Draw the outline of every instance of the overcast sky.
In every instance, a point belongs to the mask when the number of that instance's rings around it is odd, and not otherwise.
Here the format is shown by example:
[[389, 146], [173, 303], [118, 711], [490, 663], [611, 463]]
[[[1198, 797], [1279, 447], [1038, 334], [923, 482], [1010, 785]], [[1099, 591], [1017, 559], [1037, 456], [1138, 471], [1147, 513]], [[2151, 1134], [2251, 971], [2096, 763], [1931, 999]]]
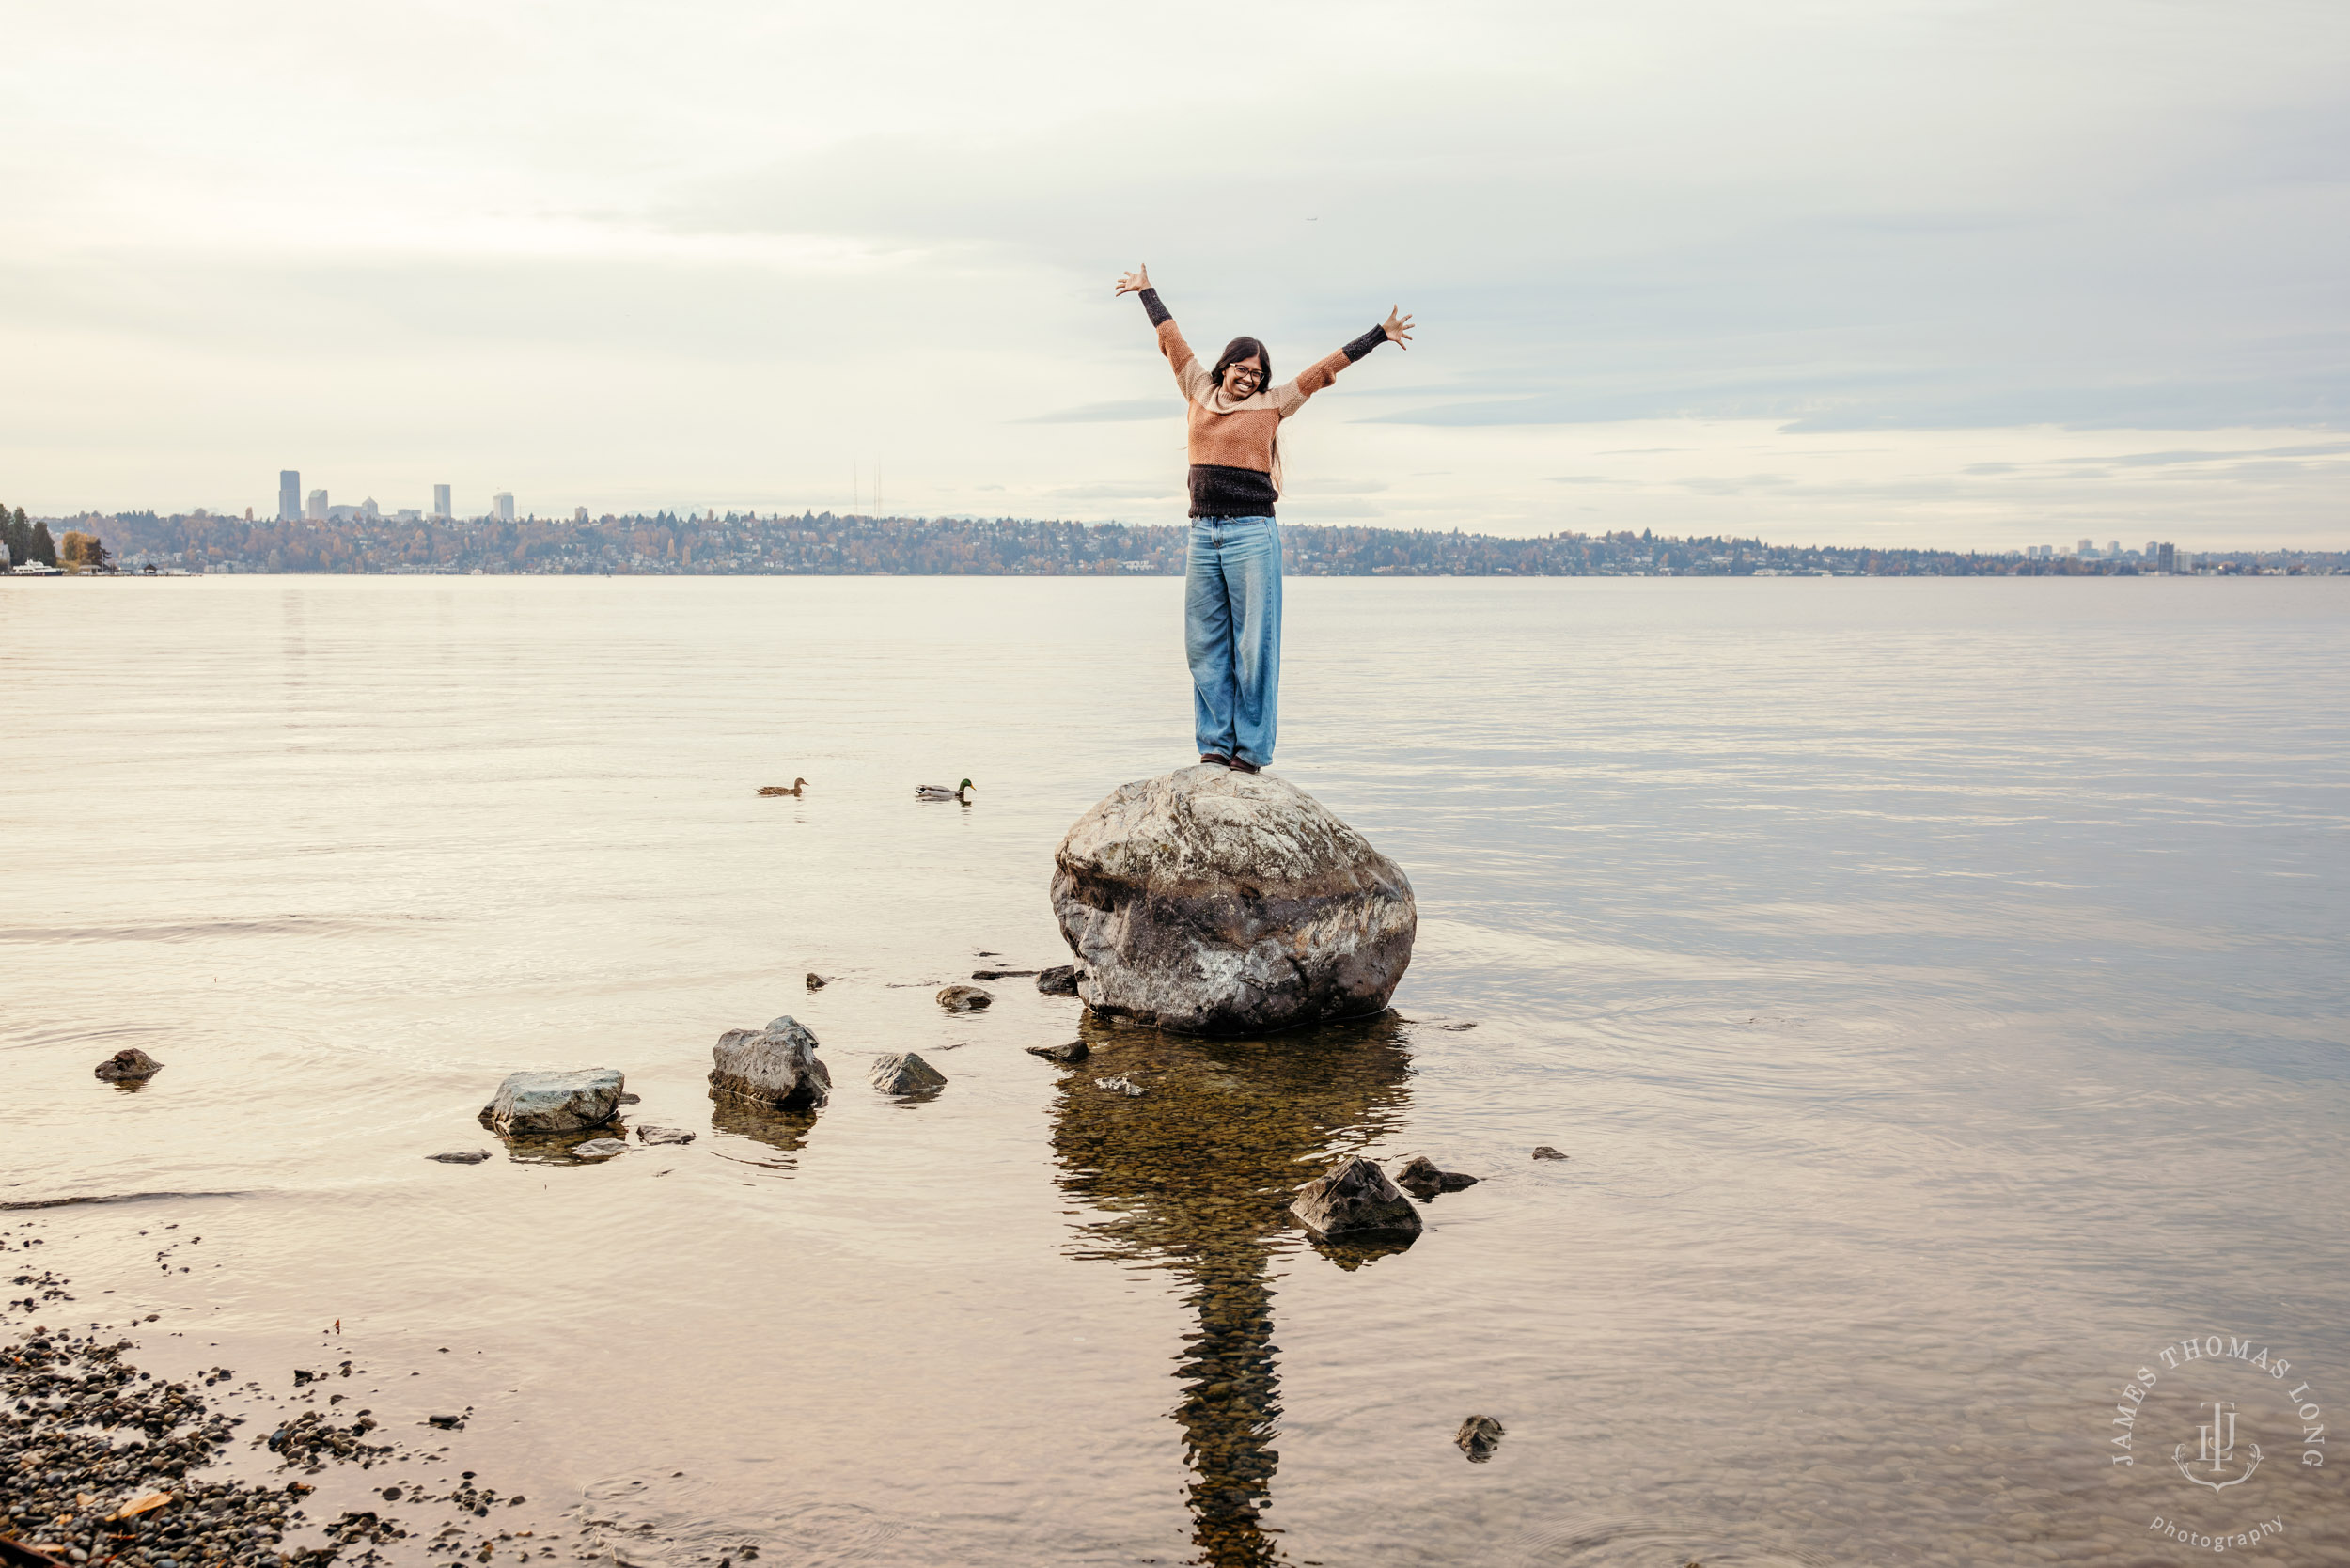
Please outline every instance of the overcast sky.
[[1140, 260], [1203, 355], [1243, 331], [1265, 337], [1285, 377], [1402, 306], [1421, 321], [1413, 350], [1379, 349], [1288, 424], [1286, 519], [1524, 533], [1619, 528], [1998, 548], [2032, 542], [2350, 543], [2350, 7], [2334, 0], [1526, 4], [795, 4], [786, 0], [11, 2], [0, 71], [0, 498], [39, 511], [274, 508], [281, 466], [344, 501], [422, 507], [438, 480], [472, 513], [504, 488], [525, 511], [864, 507], [897, 511], [1172, 521], [1183, 513], [1181, 406], [1139, 306], [1110, 284]]

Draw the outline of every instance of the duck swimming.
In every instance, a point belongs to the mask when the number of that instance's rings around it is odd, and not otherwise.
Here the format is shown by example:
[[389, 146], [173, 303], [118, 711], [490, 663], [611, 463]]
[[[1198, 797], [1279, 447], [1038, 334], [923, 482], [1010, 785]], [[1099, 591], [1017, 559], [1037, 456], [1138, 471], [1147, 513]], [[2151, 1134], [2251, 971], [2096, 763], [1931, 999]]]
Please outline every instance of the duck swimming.
[[916, 792], [917, 799], [932, 801], [956, 800], [968, 805], [975, 787], [972, 781], [966, 777], [954, 789], [932, 785], [917, 786]]
[[803, 777], [795, 777], [794, 783], [790, 787], [772, 785], [760, 787], [757, 792], [760, 796], [789, 796], [797, 797], [802, 795], [807, 780]]

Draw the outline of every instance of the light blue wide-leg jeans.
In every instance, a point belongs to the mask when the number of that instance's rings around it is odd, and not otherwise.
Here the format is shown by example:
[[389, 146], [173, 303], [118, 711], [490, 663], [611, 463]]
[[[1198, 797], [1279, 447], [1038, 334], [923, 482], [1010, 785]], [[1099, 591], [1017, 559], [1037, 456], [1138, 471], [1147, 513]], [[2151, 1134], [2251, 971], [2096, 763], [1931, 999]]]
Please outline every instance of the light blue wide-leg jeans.
[[1269, 765], [1274, 752], [1277, 728], [1282, 590], [1281, 542], [1276, 520], [1270, 517], [1195, 518], [1190, 526], [1187, 554], [1185, 648], [1194, 685], [1197, 750], [1234, 757], [1259, 767]]

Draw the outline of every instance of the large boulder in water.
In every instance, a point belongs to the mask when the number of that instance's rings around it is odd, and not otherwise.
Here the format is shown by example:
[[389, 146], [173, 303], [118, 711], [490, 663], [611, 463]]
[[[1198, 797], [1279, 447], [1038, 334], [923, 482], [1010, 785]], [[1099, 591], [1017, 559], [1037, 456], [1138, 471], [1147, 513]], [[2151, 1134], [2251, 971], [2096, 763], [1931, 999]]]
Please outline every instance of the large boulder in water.
[[500, 1085], [493, 1101], [478, 1114], [481, 1124], [502, 1135], [560, 1133], [602, 1126], [617, 1116], [624, 1092], [624, 1074], [613, 1069], [587, 1069], [566, 1072], [520, 1072], [509, 1074]]
[[1408, 965], [1417, 925], [1414, 896], [1403, 871], [1326, 808], [1283, 779], [1203, 764], [1121, 787], [1077, 820], [1057, 851], [1052, 898], [1063, 934], [1079, 960], [1078, 995], [1097, 1013], [1128, 1017], [1177, 1032], [1215, 1035], [1260, 1033], [1382, 1011]]
[[826, 1105], [832, 1081], [826, 1065], [815, 1056], [819, 1044], [813, 1035], [790, 1015], [779, 1015], [763, 1028], [728, 1030], [713, 1047], [713, 1068], [708, 1077], [713, 1092], [793, 1110], [810, 1110]]

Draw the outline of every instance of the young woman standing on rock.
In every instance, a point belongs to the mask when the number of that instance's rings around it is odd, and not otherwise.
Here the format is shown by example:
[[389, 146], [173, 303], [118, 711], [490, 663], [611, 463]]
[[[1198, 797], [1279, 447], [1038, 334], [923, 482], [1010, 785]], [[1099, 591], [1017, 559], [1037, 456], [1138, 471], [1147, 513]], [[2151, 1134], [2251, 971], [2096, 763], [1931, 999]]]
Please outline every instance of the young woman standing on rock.
[[1201, 761], [1253, 774], [1270, 762], [1276, 740], [1281, 604], [1281, 543], [1274, 512], [1280, 481], [1278, 426], [1347, 367], [1386, 340], [1408, 346], [1412, 319], [1392, 310], [1388, 319], [1287, 383], [1270, 385], [1270, 353], [1251, 336], [1231, 339], [1212, 369], [1201, 367], [1151, 284], [1145, 266], [1120, 278], [1116, 293], [1138, 292], [1187, 402], [1190, 507], [1184, 643], [1194, 684], [1196, 733]]

